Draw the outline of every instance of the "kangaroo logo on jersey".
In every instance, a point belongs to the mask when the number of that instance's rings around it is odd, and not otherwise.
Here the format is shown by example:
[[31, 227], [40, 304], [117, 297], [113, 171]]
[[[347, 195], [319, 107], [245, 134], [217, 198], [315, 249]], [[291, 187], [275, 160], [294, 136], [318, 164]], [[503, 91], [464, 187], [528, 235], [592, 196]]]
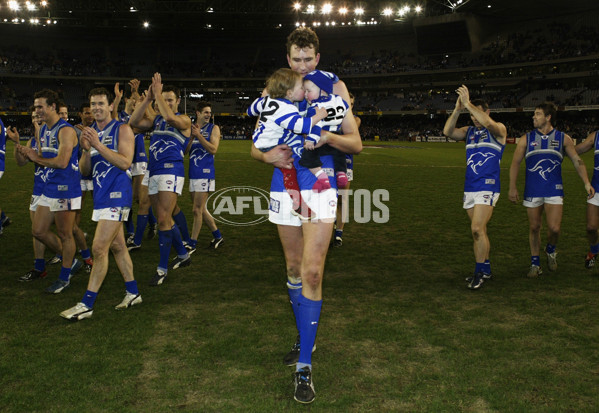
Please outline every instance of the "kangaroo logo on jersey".
[[486, 153], [475, 153], [470, 156], [467, 161], [467, 166], [470, 166], [473, 172], [478, 175], [477, 169], [482, 166], [488, 161], [496, 156], [493, 152], [488, 152]]
[[[97, 184], [99, 188], [102, 188], [102, 182], [103, 178], [105, 178], [114, 167], [113, 165], [108, 162], [102, 161], [100, 161], [95, 165], [93, 173], [93, 177], [96, 181]], [[97, 168], [97, 167], [101, 165], [105, 165], [108, 167], [105, 171], [98, 173]]]
[[[149, 147], [150, 151], [154, 156], [155, 160], [158, 160], [158, 155], [167, 151], [171, 148], [173, 148], [177, 149], [177, 146], [175, 142], [169, 141], [157, 141]], [[159, 148], [160, 144], [164, 145], [163, 146]]]
[[548, 174], [549, 174], [560, 165], [559, 161], [548, 159], [544, 159], [537, 162], [533, 167], [528, 170], [531, 172], [538, 172], [541, 177], [546, 181], [548, 180]]
[[190, 160], [193, 160], [194, 165], [198, 168], [198, 162], [204, 158], [210, 153], [207, 151], [202, 147], [203, 148], [198, 148], [194, 150], [192, 154], [190, 156]]

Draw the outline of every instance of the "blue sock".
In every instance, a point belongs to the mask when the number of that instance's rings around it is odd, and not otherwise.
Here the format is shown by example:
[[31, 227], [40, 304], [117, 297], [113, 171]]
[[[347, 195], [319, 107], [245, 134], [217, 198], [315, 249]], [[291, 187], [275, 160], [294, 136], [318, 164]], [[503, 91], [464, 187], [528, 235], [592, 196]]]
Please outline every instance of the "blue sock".
[[335, 237], [339, 237], [342, 238], [343, 234], [343, 230], [336, 229], [335, 232]]
[[491, 274], [491, 265], [489, 260], [485, 260], [484, 265], [483, 263], [483, 268], [482, 272], [485, 274]]
[[168, 265], [169, 257], [172, 244], [172, 230], [166, 231], [159, 230], [158, 233], [159, 246], [160, 256], [159, 266], [158, 267], [166, 272]]
[[172, 237], [172, 245], [175, 249], [177, 253], [180, 258], [184, 258], [189, 255], [188, 254], [186, 248], [184, 247], [178, 225], [174, 225], [171, 229]]
[[39, 271], [42, 272], [45, 270], [45, 259], [35, 259], [34, 262], [34, 269]]
[[60, 279], [64, 281], [69, 281], [71, 273], [71, 268], [69, 267], [61, 267], [61, 271], [59, 276], [59, 280]]
[[216, 239], [222, 238], [222, 236], [219, 230], [220, 229], [216, 229], [216, 230], [212, 232], [213, 238]]
[[315, 341], [322, 304], [322, 300], [318, 301], [313, 301], [306, 298], [300, 294], [297, 301], [298, 310], [300, 321], [300, 327], [299, 331], [300, 337], [300, 348], [299, 363], [303, 363], [303, 366], [307, 365], [311, 365], [311, 359], [312, 351]]
[[191, 239], [190, 240], [188, 243], [191, 247], [195, 248], [197, 245], [197, 240]]
[[288, 281], [287, 284], [288, 292], [290, 300], [294, 314], [296, 322], [296, 326], [299, 332], [299, 315], [297, 309], [299, 308], [295, 304], [298, 300], [302, 290], [302, 283], [293, 284]]
[[138, 213], [137, 218], [137, 224], [134, 239], [134, 243], [137, 245], [141, 245], [146, 226], [147, 226], [149, 216], [147, 215], [139, 215]]
[[131, 234], [135, 233], [135, 229], [133, 223], [132, 214], [131, 210], [130, 212], [127, 221], [125, 221], [125, 225], [127, 234]]
[[81, 302], [87, 306], [88, 307], [92, 309], [98, 294], [97, 292], [93, 292], [89, 290], [86, 290], [85, 294]]
[[189, 242], [190, 237], [189, 233], [186, 219], [182, 209], [178, 214], [174, 215], [173, 218], [176, 224], [179, 228], [181, 238], [186, 242]]
[[548, 243], [546, 246], [546, 251], [549, 255], [550, 254], [554, 252], [555, 252], [556, 246]]
[[531, 256], [531, 265], [535, 265], [540, 266], [540, 257], [538, 256]]
[[598, 244], [592, 245], [590, 247], [590, 252], [593, 254], [598, 254], [599, 252], [599, 242]]
[[148, 214], [148, 222], [152, 225], [156, 225], [157, 223], [157, 221], [152, 211], [152, 208], [150, 208]]
[[137, 295], [138, 294], [139, 294], [138, 288], [136, 280], [132, 280], [134, 281], [125, 282], [126, 290], [128, 293]]
[[83, 260], [87, 260], [87, 259], [91, 258], [91, 254], [89, 250], [90, 249], [80, 250], [80, 254]]
[[484, 264], [485, 263], [478, 263], [478, 261], [475, 265], [475, 274], [481, 273], [483, 272]]
[[3, 210], [0, 214], [0, 220], [4, 221], [6, 218], [6, 216]]

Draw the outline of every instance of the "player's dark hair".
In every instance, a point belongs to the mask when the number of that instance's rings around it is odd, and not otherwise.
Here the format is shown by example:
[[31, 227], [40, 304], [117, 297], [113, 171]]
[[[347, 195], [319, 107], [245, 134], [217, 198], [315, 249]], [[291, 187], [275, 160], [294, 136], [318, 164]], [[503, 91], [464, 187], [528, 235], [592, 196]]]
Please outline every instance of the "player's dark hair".
[[46, 100], [46, 104], [49, 106], [53, 105], [57, 105], [56, 106], [55, 110], [58, 111], [59, 97], [57, 93], [56, 92], [49, 89], [42, 89], [34, 94], [34, 99], [43, 98], [47, 99]]
[[[105, 95], [110, 105], [113, 101], [113, 97], [111, 93], [106, 88], [102, 87], [91, 89], [88, 95], [88, 99], [91, 99], [92, 96], [100, 96]], [[85, 107], [90, 107], [89, 102], [87, 105], [82, 107], [82, 109]]]
[[292, 90], [295, 86], [298, 80], [301, 80], [301, 75], [287, 68], [281, 68], [274, 72], [266, 81], [266, 90], [271, 98], [286, 98], [287, 92], [288, 90]]
[[79, 113], [83, 113], [86, 108], [90, 108], [91, 110], [91, 107], [89, 102], [85, 102], [87, 103], [83, 103], [80, 107], [80, 109]]
[[180, 89], [177, 87], [173, 85], [164, 85], [162, 90], [163, 94], [165, 92], [173, 92], [176, 96], [176, 98], [180, 98]]
[[308, 48], [314, 48], [315, 54], [319, 54], [319, 40], [317, 34], [311, 29], [307, 27], [298, 27], [287, 37], [287, 41], [286, 45], [287, 49], [287, 54], [290, 55], [291, 47], [294, 45], [301, 49]]
[[206, 101], [199, 101], [196, 106], [196, 110], [197, 112], [201, 112], [204, 108], [208, 107], [212, 108], [212, 104]]
[[489, 109], [489, 106], [487, 102], [482, 99], [478, 98], [471, 100], [472, 105], [477, 106], [478, 108], [478, 106], [482, 107], [483, 111], [485, 111]]
[[556, 121], [557, 109], [556, 105], [552, 102], [544, 102], [540, 104], [539, 104], [534, 108], [537, 109], [541, 109], [544, 113], [545, 116], [549, 116], [551, 117], [549, 121], [552, 126], [554, 126]]

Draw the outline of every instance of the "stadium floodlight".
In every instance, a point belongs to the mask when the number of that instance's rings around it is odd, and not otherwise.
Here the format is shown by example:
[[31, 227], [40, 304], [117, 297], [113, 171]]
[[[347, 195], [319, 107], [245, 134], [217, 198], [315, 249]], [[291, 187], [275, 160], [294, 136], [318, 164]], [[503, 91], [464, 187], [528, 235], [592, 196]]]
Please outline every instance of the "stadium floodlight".
[[402, 8], [403, 9], [399, 9], [398, 14], [400, 17], [404, 17], [406, 13], [404, 9]]
[[31, 1], [26, 1], [26, 7], [28, 11], [35, 11], [37, 8], [35, 4], [30, 2]]
[[40, 3], [40, 4], [42, 7], [46, 7], [48, 4], [49, 3], [45, 0], [42, 0]]
[[404, 10], [404, 13], [407, 14], [410, 12], [410, 6], [406, 5], [401, 9]]
[[348, 13], [348, 9], [345, 7], [341, 7], [339, 10], [339, 14], [344, 15]]
[[315, 6], [313, 5], [308, 5], [306, 11], [306, 13], [313, 14], [315, 11]]
[[391, 16], [393, 12], [393, 10], [389, 7], [388, 7], [386, 8], [382, 11], [382, 14], [385, 16]]
[[334, 21], [332, 21], [331, 24], [331, 26], [336, 26], [336, 22]]
[[417, 13], [421, 13], [422, 11], [422, 7], [420, 5], [416, 5], [418, 6], [415, 6], [414, 11]]
[[333, 8], [332, 4], [328, 3], [326, 3], [322, 6], [321, 13], [324, 14], [329, 14], [331, 13]]
[[52, 22], [49, 18], [47, 21], [46, 19], [46, 24], [50, 25]]
[[361, 7], [359, 7], [355, 9], [354, 13], [357, 15], [363, 15], [364, 13], [364, 9]]
[[295, 24], [296, 27], [299, 27], [300, 25], [299, 21], [298, 23], [297, 21]]
[[293, 5], [294, 10], [299, 11], [301, 8], [301, 3], [297, 2]]
[[14, 11], [19, 11], [21, 7], [20, 6], [19, 2], [15, 0], [10, 0], [8, 3], [9, 9], [13, 10]]
[[148, 27], [149, 29], [150, 23], [148, 21], [144, 21], [143, 23], [143, 27], [147, 29]]

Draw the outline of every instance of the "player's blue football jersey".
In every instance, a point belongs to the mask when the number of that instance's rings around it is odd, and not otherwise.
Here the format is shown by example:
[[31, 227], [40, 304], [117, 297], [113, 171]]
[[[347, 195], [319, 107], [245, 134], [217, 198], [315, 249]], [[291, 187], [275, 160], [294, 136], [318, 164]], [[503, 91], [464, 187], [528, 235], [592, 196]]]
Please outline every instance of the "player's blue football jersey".
[[526, 163], [526, 179], [524, 195], [525, 198], [563, 196], [563, 185], [561, 171], [561, 165], [563, 161], [564, 151], [563, 145], [564, 141], [564, 136], [563, 132], [553, 129], [549, 134], [545, 135], [536, 130], [526, 134], [527, 144], [525, 157]]
[[467, 165], [465, 179], [464, 192], [474, 192], [485, 191], [500, 192], [500, 164], [505, 146], [499, 142], [487, 128], [481, 128], [469, 127], [467, 131], [466, 142], [466, 151]]

